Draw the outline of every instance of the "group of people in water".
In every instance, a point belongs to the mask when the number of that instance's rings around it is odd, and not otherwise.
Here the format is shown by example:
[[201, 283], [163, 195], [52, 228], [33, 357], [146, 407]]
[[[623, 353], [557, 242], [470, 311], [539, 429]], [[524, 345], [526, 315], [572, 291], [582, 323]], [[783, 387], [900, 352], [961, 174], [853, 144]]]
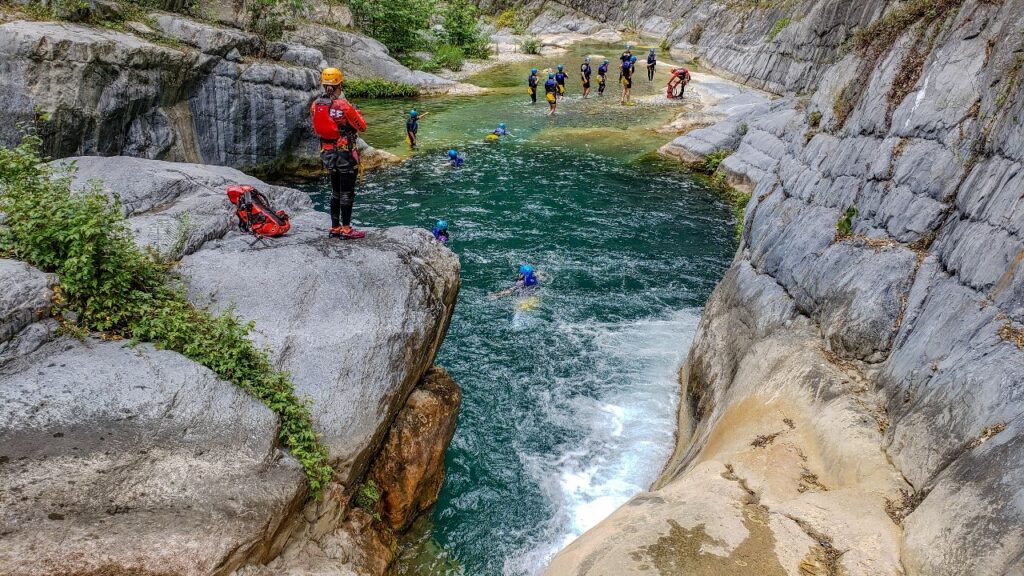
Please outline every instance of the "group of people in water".
[[[569, 77], [563, 64], [558, 64], [555, 71], [546, 68], [547, 78], [543, 85], [546, 100], [549, 106], [548, 116], [556, 113], [558, 101], [566, 95], [566, 84]], [[636, 72], [637, 57], [633, 54], [631, 45], [627, 45], [619, 58], [618, 79], [622, 87], [620, 103], [624, 105], [632, 105], [632, 95], [633, 79]], [[590, 56], [586, 56], [580, 67], [580, 80], [582, 88], [582, 98], [589, 98], [594, 73]], [[607, 85], [607, 79], [610, 69], [610, 60], [604, 59], [596, 70], [598, 96], [603, 96]], [[540, 71], [536, 68], [532, 68], [527, 81], [527, 87], [532, 103], [536, 103], [540, 84]], [[650, 48], [646, 60], [647, 80], [653, 82], [657, 65], [656, 48]], [[689, 80], [688, 71], [685, 80]]]
[[[352, 227], [352, 215], [359, 164], [358, 133], [366, 131], [366, 123], [360, 111], [346, 99], [342, 91], [344, 74], [337, 68], [326, 68], [321, 75], [322, 94], [314, 100], [310, 107], [314, 130], [319, 138], [321, 160], [329, 175], [331, 184], [329, 237], [348, 239], [365, 238], [365, 233]], [[548, 116], [556, 113], [558, 101], [566, 96], [568, 77], [564, 65], [558, 63], [556, 72], [547, 70], [547, 78], [543, 85], [549, 107]], [[619, 58], [619, 81], [622, 87], [621, 104], [632, 105], [631, 92], [638, 58], [632, 54], [632, 46], [627, 45]], [[537, 287], [541, 278], [532, 265], [524, 264], [519, 267], [519, 275], [515, 285], [511, 289], [495, 294], [499, 296]], [[685, 67], [673, 70], [666, 92], [669, 98], [680, 98], [691, 77]], [[406, 138], [411, 149], [416, 149], [419, 122], [429, 114], [412, 109], [406, 120]], [[580, 79], [583, 98], [589, 98], [593, 73], [589, 55], [580, 66]], [[609, 59], [604, 59], [596, 70], [598, 96], [604, 96], [610, 67]], [[528, 89], [532, 103], [536, 103], [540, 83], [539, 70], [532, 67], [528, 82]], [[448, 221], [438, 220], [433, 228], [433, 235], [439, 242], [446, 243], [450, 240]], [[646, 60], [648, 82], [653, 81], [657, 64], [656, 50], [651, 47]], [[460, 168], [466, 160], [454, 147], [447, 152], [447, 163], [453, 168]], [[501, 123], [487, 138], [495, 141], [508, 134], [505, 123]]]

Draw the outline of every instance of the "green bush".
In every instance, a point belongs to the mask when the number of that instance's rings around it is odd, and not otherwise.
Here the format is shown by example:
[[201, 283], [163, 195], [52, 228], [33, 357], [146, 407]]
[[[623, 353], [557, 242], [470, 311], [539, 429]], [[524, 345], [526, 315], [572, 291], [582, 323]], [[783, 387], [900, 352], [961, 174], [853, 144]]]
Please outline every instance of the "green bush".
[[383, 495], [373, 479], [369, 479], [358, 487], [355, 496], [355, 505], [372, 512]]
[[808, 119], [808, 124], [813, 128], [818, 128], [822, 119], [822, 113], [819, 111], [814, 111], [809, 114]]
[[852, 37], [853, 46], [861, 56], [874, 61], [891, 48], [899, 37], [916, 23], [920, 22], [926, 27], [943, 18], [952, 10], [958, 8], [965, 0], [912, 0], [894, 9], [865, 27], [858, 29]]
[[516, 7], [511, 7], [502, 11], [495, 19], [495, 27], [499, 29], [506, 28], [510, 28], [516, 34], [521, 35], [525, 33], [527, 26], [526, 18]]
[[520, 45], [520, 50], [526, 54], [540, 54], [542, 45], [540, 38], [530, 36], [524, 39]]
[[671, 51], [671, 44], [669, 39], [670, 38], [666, 37], [661, 40], [659, 47], [661, 51], [667, 54]]
[[450, 45], [443, 45], [436, 48], [433, 58], [433, 61], [439, 66], [454, 71], [458, 71], [462, 69], [465, 57], [462, 47]]
[[245, 4], [247, 19], [246, 28], [251, 31], [271, 40], [280, 38], [286, 25], [297, 16], [305, 11], [306, 5], [304, 0], [247, 0]]
[[707, 156], [699, 169], [708, 174], [713, 174], [718, 170], [719, 166], [724, 159], [733, 153], [732, 151], [727, 149], [720, 149]]
[[256, 347], [247, 337], [254, 325], [240, 321], [230, 310], [220, 316], [191, 304], [180, 288], [174, 287], [167, 278], [168, 264], [151, 251], [145, 254], [136, 247], [119, 204], [108, 199], [97, 187], [78, 193], [70, 192], [71, 176], [55, 174], [39, 159], [40, 138], [28, 135], [17, 148], [0, 148], [0, 212], [6, 215], [0, 233], [0, 253], [24, 261], [60, 278], [55, 303], [58, 316], [76, 319], [64, 326], [74, 333], [100, 332], [110, 335], [152, 342], [158, 347], [175, 351], [201, 364], [260, 399], [280, 417], [279, 440], [300, 461], [306, 473], [312, 494], [317, 498], [333, 474], [326, 451], [314, 432], [307, 405], [297, 397], [288, 374], [274, 369], [266, 352]]
[[836, 236], [837, 240], [851, 236], [853, 228], [853, 218], [855, 218], [858, 212], [855, 206], [851, 205], [840, 218], [837, 223], [836, 228], [837, 231]]
[[477, 7], [466, 0], [447, 0], [442, 12], [444, 33], [444, 37], [447, 44], [460, 47], [466, 56], [474, 58], [486, 58], [490, 56], [490, 50], [487, 38], [481, 29], [477, 17]]
[[787, 27], [793, 20], [787, 16], [776, 21], [766, 36], [767, 41], [773, 41], [783, 29]]
[[352, 0], [350, 5], [355, 23], [362, 31], [385, 44], [396, 55], [402, 55], [424, 47], [423, 33], [428, 29], [430, 17], [435, 9], [435, 0]]
[[380, 78], [374, 78], [365, 80], [359, 80], [355, 79], [346, 81], [344, 85], [344, 91], [347, 97], [354, 98], [382, 98], [413, 97], [418, 95], [419, 91], [415, 85], [394, 81], [385, 80]]

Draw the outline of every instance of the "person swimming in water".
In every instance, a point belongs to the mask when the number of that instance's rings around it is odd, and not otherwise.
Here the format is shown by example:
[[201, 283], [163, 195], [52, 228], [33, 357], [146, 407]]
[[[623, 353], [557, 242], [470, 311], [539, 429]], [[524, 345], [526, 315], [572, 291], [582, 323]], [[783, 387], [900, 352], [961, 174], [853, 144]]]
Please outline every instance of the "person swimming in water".
[[603, 96], [604, 91], [606, 86], [606, 80], [608, 71], [609, 63], [609, 59], [604, 59], [602, 63], [599, 67], [597, 71], [598, 77], [598, 92], [599, 96]]
[[559, 97], [564, 97], [566, 93], [566, 82], [568, 75], [564, 71], [564, 65], [560, 64], [557, 67], [557, 73], [555, 74], [555, 78], [557, 85], [557, 93]]
[[434, 238], [442, 244], [447, 244], [450, 238], [447, 221], [442, 219], [437, 221], [432, 231]]
[[407, 140], [410, 146], [410, 149], [416, 149], [417, 137], [419, 125], [419, 120], [427, 116], [429, 112], [419, 114], [416, 109], [410, 110], [406, 124], [407, 136]]
[[535, 104], [537, 100], [537, 91], [539, 82], [538, 75], [538, 68], [532, 68], [530, 75], [528, 79], [528, 92], [531, 98], [531, 103]]
[[464, 162], [464, 158], [458, 154], [457, 150], [453, 148], [448, 151], [448, 163], [450, 167], [454, 168], [458, 168], [462, 166]]
[[628, 105], [631, 101], [632, 78], [635, 67], [635, 56], [630, 59], [623, 61], [620, 72], [620, 75], [622, 87], [622, 95], [620, 101], [621, 104]]
[[654, 48], [650, 48], [649, 53], [647, 57], [647, 74], [649, 82], [653, 81], [656, 66], [657, 62], [656, 56]]
[[499, 298], [519, 294], [528, 294], [533, 292], [539, 288], [543, 276], [540, 272], [536, 271], [533, 265], [527, 264], [520, 264], [518, 271], [518, 275], [516, 280], [512, 287], [492, 294], [491, 298]]
[[584, 61], [580, 68], [581, 72], [581, 80], [583, 91], [583, 98], [586, 99], [590, 92], [592, 70], [590, 64], [590, 57], [585, 57]]
[[551, 115], [555, 114], [557, 105], [557, 83], [555, 79], [555, 75], [552, 73], [548, 73], [548, 78], [544, 85], [546, 94], [544, 94], [549, 104], [549, 111], [547, 115]]
[[491, 133], [494, 135], [500, 137], [505, 136], [508, 134], [505, 123], [499, 123], [496, 129]]

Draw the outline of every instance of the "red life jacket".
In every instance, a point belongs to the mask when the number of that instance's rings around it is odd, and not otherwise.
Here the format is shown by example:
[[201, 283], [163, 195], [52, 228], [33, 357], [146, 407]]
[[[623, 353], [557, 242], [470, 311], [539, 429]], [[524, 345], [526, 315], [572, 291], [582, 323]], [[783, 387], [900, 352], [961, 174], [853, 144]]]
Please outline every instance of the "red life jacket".
[[351, 151], [355, 146], [354, 129], [349, 127], [343, 111], [340, 105], [336, 107], [334, 103], [342, 101], [322, 96], [315, 99], [311, 106], [313, 129], [320, 139], [322, 146], [326, 149], [332, 149], [336, 146], [340, 145], [345, 147]]
[[227, 188], [228, 199], [236, 206], [239, 229], [260, 237], [277, 237], [285, 235], [290, 229], [290, 220], [286, 212], [282, 210], [274, 210], [265, 195], [248, 185], [232, 185]]

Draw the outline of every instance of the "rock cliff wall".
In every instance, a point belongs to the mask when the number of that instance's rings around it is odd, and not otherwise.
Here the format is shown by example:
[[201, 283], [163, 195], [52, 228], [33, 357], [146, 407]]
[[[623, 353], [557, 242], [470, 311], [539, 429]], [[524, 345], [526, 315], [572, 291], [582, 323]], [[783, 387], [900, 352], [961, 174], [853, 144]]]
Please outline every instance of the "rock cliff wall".
[[[276, 446], [278, 422], [273, 412], [245, 392], [177, 353], [91, 337], [81, 341], [61, 334], [49, 313], [54, 284], [59, 281], [19, 262], [0, 260], [0, 416], [0, 492], [5, 497], [0, 519], [0, 573], [13, 575], [100, 574], [255, 574], [284, 553], [289, 574], [316, 573], [317, 561], [357, 575], [382, 574], [390, 558], [391, 531], [403, 529], [414, 515], [433, 504], [443, 476], [443, 453], [452, 435], [460, 397], [457, 384], [431, 364], [445, 334], [459, 288], [459, 259], [424, 231], [406, 228], [371, 230], [364, 241], [348, 243], [326, 238], [324, 214], [312, 211], [308, 196], [295, 190], [267, 185], [234, 169], [121, 157], [78, 157], [75, 187], [97, 179], [107, 191], [120, 197], [138, 243], [181, 258], [178, 271], [193, 302], [219, 309], [229, 307], [255, 323], [254, 339], [269, 347], [274, 364], [291, 372], [298, 393], [309, 400], [314, 423], [337, 472], [321, 501], [307, 501], [306, 479], [299, 464]], [[264, 246], [250, 246], [251, 238], [239, 232], [224, 192], [227, 183], [255, 184], [292, 215], [293, 232]], [[371, 468], [389, 507], [382, 522], [350, 505], [350, 498]]]
[[292, 162], [315, 163], [317, 145], [311, 132], [308, 105], [319, 89], [319, 71], [328, 64], [342, 67], [350, 78], [380, 78], [414, 84], [428, 91], [445, 91], [456, 83], [427, 73], [409, 70], [390, 56], [382, 44], [364, 36], [313, 23], [299, 25], [278, 42], [267, 42], [259, 37], [225, 25], [200, 22], [173, 13], [154, 12], [145, 16], [148, 23], [129, 21], [118, 30], [78, 24], [13, 20], [0, 9], [0, 144], [16, 143], [26, 128], [34, 128], [44, 140], [45, 152], [55, 158], [79, 155], [119, 155], [267, 170]]
[[[663, 31], [678, 47], [736, 78], [787, 96], [731, 115], [724, 123], [678, 137], [665, 151], [694, 160], [717, 148], [734, 151], [721, 165], [731, 182], [753, 191], [736, 260], [712, 296], [681, 377], [685, 390], [678, 450], [653, 491], [637, 497], [554, 559], [548, 574], [801, 574], [1014, 575], [1024, 573], [1024, 491], [1024, 203], [1024, 2], [971, 0], [890, 2], [787, 2], [766, 8], [719, 2], [630, 3], [631, 13], [607, 5], [610, 19], [645, 15], [644, 30], [678, 16], [684, 19]], [[851, 39], [855, 27], [868, 32]]]

